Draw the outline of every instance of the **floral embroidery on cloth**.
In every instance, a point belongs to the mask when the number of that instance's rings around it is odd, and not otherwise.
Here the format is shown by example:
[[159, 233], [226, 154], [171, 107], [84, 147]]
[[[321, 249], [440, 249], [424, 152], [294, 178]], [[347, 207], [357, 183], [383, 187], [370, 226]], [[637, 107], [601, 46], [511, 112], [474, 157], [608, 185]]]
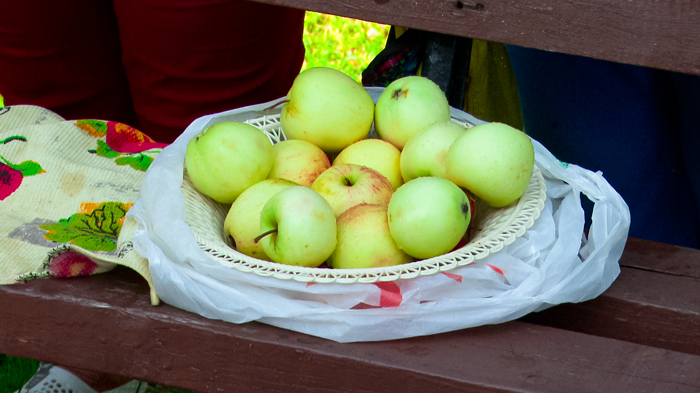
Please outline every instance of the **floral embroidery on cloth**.
[[154, 158], [143, 153], [153, 153], [155, 149], [161, 149], [168, 145], [156, 142], [152, 139], [131, 126], [116, 122], [96, 120], [78, 120], [75, 125], [86, 131], [91, 135], [97, 138], [105, 137], [105, 140], [97, 139], [97, 148], [89, 150], [89, 152], [105, 158], [113, 159], [117, 165], [128, 165], [137, 170], [146, 171], [153, 159]]
[[0, 285], [9, 285], [39, 278], [80, 276], [104, 273], [120, 265], [133, 269], [146, 279], [151, 289], [151, 304], [157, 304], [159, 300], [150, 273], [147, 260], [139, 255], [134, 249], [131, 237], [136, 229], [136, 221], [127, 217], [127, 213], [140, 194], [144, 174], [155, 158], [167, 144], [157, 142], [133, 127], [117, 122], [97, 120], [67, 120], [44, 108], [28, 105], [17, 105], [0, 108], [0, 241]]
[[116, 250], [118, 235], [127, 212], [133, 203], [109, 202], [104, 202], [99, 204], [93, 203], [81, 203], [81, 211], [55, 223], [45, 223], [38, 226], [48, 232], [44, 235], [47, 240], [62, 243], [71, 243], [91, 251], [97, 251], [110, 252]]
[[[5, 199], [19, 188], [24, 177], [40, 174], [45, 172], [39, 163], [30, 160], [24, 161], [18, 164], [14, 164], [0, 154], [0, 201]], [[27, 142], [26, 138], [22, 136], [10, 136], [0, 141], [0, 147], [14, 141]]]
[[17, 279], [17, 283], [25, 282], [32, 279], [53, 277], [62, 278], [76, 277], [80, 276], [89, 275], [95, 272], [99, 267], [98, 263], [90, 259], [90, 258], [71, 249], [67, 246], [60, 246], [50, 251], [47, 260], [43, 265], [40, 272], [33, 272], [22, 275]]
[[69, 277], [74, 277], [92, 274], [98, 267], [98, 264], [86, 256], [71, 250], [64, 252], [58, 253], [47, 261], [45, 268], [50, 272], [51, 276], [64, 278]]

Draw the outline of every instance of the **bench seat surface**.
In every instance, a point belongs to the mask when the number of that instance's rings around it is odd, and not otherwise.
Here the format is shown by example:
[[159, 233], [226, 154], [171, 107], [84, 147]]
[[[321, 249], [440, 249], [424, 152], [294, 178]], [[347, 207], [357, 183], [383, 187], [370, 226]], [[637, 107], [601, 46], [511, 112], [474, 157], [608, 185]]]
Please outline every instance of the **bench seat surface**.
[[624, 255], [621, 275], [606, 293], [589, 302], [556, 306], [518, 321], [430, 336], [383, 342], [342, 344], [254, 322], [239, 325], [213, 320], [164, 304], [151, 307], [146, 282], [131, 270], [120, 267], [109, 273], [81, 278], [36, 280], [17, 285], [0, 286], [0, 352], [83, 368], [103, 371], [200, 392], [240, 391], [251, 392], [300, 392], [337, 391], [384, 392], [394, 389], [409, 392], [441, 391], [460, 392], [700, 392], [700, 281], [695, 268], [700, 252], [631, 238]]

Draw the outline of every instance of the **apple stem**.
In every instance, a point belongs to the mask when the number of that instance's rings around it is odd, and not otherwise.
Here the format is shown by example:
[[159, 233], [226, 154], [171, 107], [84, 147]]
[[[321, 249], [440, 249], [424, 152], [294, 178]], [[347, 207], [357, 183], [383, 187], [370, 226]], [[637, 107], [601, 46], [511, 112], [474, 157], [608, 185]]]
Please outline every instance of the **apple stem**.
[[278, 107], [278, 106], [286, 103], [290, 101], [289, 99], [285, 99], [270, 106], [262, 110], [265, 111]]
[[254, 243], [256, 243], [257, 244], [260, 240], [266, 236], [276, 232], [279, 230], [275, 229], [272, 229], [254, 238]]

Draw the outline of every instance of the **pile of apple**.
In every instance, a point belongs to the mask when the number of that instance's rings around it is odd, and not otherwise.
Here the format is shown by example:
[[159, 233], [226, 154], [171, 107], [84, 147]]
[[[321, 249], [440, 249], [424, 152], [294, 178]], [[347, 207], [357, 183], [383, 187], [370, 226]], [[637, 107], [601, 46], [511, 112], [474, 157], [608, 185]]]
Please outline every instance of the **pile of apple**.
[[[320, 67], [304, 71], [295, 80], [282, 109], [280, 121], [287, 140], [274, 144], [260, 129], [245, 123], [228, 121], [212, 125], [191, 139], [186, 150], [186, 168], [195, 189], [221, 203], [231, 205], [223, 227], [239, 252], [255, 258], [291, 265], [316, 267], [324, 263], [333, 268], [364, 268], [390, 266], [437, 256], [451, 251], [463, 240], [473, 215], [473, 195], [493, 207], [502, 207], [517, 201], [527, 188], [534, 169], [534, 150], [530, 139], [521, 131], [500, 123], [490, 123], [467, 128], [451, 121], [450, 108], [444, 94], [436, 84], [424, 77], [412, 76], [399, 79], [389, 85], [375, 104], [366, 90], [352, 78], [337, 70]], [[379, 138], [368, 138], [373, 122]]]

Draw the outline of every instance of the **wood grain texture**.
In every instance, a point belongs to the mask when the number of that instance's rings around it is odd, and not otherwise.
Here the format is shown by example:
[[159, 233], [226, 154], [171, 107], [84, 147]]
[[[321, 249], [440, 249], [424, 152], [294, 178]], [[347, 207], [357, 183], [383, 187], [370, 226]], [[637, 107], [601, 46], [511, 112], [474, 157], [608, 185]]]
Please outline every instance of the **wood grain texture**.
[[624, 252], [619, 263], [623, 266], [665, 273], [674, 275], [700, 279], [700, 252], [695, 249], [662, 243], [633, 238], [628, 238]]
[[606, 292], [599, 297], [590, 301], [576, 304], [563, 304], [544, 311], [526, 316], [523, 321], [594, 335], [607, 337], [700, 356], [700, 280], [686, 277], [655, 273], [639, 269], [623, 267], [620, 276]]
[[35, 280], [22, 285], [0, 286], [0, 353], [41, 359], [64, 365], [113, 373], [201, 392], [348, 392], [425, 391], [468, 392], [696, 392], [700, 390], [700, 357], [698, 353], [697, 320], [699, 313], [698, 279], [654, 271], [653, 259], [665, 260], [664, 254], [647, 252], [658, 248], [653, 242], [630, 242], [625, 254], [651, 269], [624, 267], [621, 275], [609, 290], [594, 301], [552, 308], [560, 314], [548, 321], [538, 321], [539, 325], [518, 321], [425, 337], [374, 343], [342, 344], [258, 323], [234, 324], [204, 318], [168, 305], [150, 306], [147, 284], [139, 275], [123, 267], [109, 273], [82, 278]]
[[620, 262], [621, 274], [609, 289], [598, 298], [579, 304], [563, 304], [544, 311], [526, 316], [525, 321], [593, 335], [603, 336], [700, 356], [700, 251], [693, 249], [633, 238], [629, 238]]
[[347, 17], [517, 45], [619, 62], [700, 75], [700, 2], [692, 0], [415, 0], [253, 0], [259, 2], [339, 15]]

